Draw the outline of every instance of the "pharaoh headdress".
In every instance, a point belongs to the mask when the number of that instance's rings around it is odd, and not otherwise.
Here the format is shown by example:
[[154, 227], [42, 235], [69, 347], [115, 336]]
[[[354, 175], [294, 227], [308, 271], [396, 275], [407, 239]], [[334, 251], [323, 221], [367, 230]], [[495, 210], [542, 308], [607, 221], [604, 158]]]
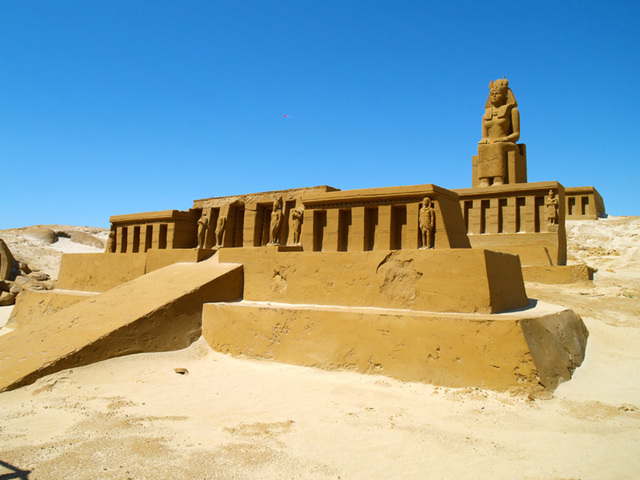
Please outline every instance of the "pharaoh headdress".
[[[508, 86], [509, 83], [507, 79], [503, 77], [503, 79], [491, 80], [489, 85], [490, 91], [498, 89], [506, 93], [506, 103], [499, 108], [499, 117], [504, 117], [509, 110], [513, 108], [517, 107], [517, 102], [514, 95], [512, 91]], [[490, 94], [486, 101], [485, 106], [485, 110], [492, 108], [493, 105], [491, 101]]]

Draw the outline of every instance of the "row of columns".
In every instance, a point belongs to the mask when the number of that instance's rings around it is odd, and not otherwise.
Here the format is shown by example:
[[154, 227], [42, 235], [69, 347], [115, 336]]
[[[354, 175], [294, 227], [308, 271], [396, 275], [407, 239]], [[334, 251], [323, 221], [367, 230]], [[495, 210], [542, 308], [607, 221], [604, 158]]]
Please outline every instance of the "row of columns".
[[309, 209], [305, 211], [304, 225], [302, 232], [302, 244], [304, 250], [323, 251], [356, 251], [402, 249], [415, 249], [420, 247], [420, 240], [418, 220], [420, 206], [419, 202], [399, 205], [379, 205], [374, 207], [358, 206], [346, 208]]
[[156, 249], [169, 249], [173, 248], [173, 244], [175, 225], [167, 223], [158, 223], [154, 224], [150, 224], [119, 226], [116, 227], [116, 240], [115, 251], [118, 253], [132, 253], [145, 252], [151, 248]]
[[[490, 198], [467, 200], [461, 202], [465, 222], [468, 234], [535, 233], [540, 233], [547, 224], [547, 218], [544, 195], [529, 195], [527, 196], [512, 196], [504, 198]], [[559, 210], [558, 214], [559, 218], [561, 214]]]
[[590, 199], [588, 195], [579, 195], [571, 196], [567, 195], [566, 201], [567, 207], [567, 215], [576, 216], [597, 215], [597, 213], [594, 206], [590, 205]]

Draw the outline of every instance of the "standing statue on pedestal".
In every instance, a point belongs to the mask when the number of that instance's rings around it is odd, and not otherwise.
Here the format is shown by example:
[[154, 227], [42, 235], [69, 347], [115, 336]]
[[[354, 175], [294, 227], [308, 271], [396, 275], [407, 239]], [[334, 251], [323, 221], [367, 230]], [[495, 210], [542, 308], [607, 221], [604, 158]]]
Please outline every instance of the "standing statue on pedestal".
[[280, 241], [280, 229], [282, 222], [283, 215], [282, 208], [282, 200], [279, 198], [274, 201], [273, 210], [271, 214], [269, 242], [268, 245], [279, 245]]
[[524, 145], [520, 146], [516, 144], [520, 136], [520, 118], [516, 100], [510, 88], [508, 81], [504, 78], [489, 83], [490, 93], [485, 105], [485, 112], [482, 119], [482, 138], [479, 143], [478, 150], [478, 156], [474, 158], [474, 186], [481, 187], [487, 187], [491, 185], [502, 185], [506, 183], [526, 182], [526, 169]]
[[209, 225], [209, 219], [207, 215], [206, 211], [203, 211], [202, 215], [197, 223], [198, 228], [197, 233], [198, 242], [197, 247], [199, 249], [203, 249], [204, 247], [206, 235]]
[[547, 209], [547, 219], [549, 224], [553, 225], [558, 223], [558, 217], [557, 213], [558, 205], [558, 200], [555, 196], [553, 190], [549, 190], [549, 195], [546, 200], [545, 205]]
[[302, 224], [304, 213], [304, 208], [296, 208], [292, 210], [292, 218], [293, 240], [293, 245], [300, 245], [300, 237]]
[[435, 211], [432, 205], [431, 199], [425, 196], [422, 206], [419, 211], [419, 225], [422, 241], [421, 250], [426, 248], [433, 249], [434, 247], [435, 219]]
[[225, 231], [227, 218], [226, 216], [220, 215], [217, 221], [215, 233], [216, 237], [216, 246], [218, 247], [222, 247], [224, 231]]

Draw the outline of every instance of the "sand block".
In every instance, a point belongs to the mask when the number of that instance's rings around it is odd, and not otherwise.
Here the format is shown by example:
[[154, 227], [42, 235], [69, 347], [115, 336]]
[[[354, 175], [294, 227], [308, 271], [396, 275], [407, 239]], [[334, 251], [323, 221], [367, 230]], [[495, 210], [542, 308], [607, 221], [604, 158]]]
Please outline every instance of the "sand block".
[[562, 284], [588, 282], [593, 280], [594, 269], [585, 264], [577, 264], [573, 265], [539, 266], [522, 266], [523, 277], [526, 282], [530, 282], [552, 284]]
[[153, 271], [175, 263], [197, 263], [210, 257], [215, 253], [215, 249], [151, 249], [146, 252], [134, 253], [93, 253], [67, 254], [63, 255], [57, 285], [57, 289], [94, 292], [103, 292]]
[[146, 262], [145, 272], [148, 273], [172, 264], [182, 262], [191, 262], [196, 263], [204, 260], [212, 256], [217, 251], [213, 249], [151, 249], [146, 252], [147, 257]]
[[31, 322], [42, 322], [42, 317], [53, 314], [76, 303], [95, 297], [99, 293], [89, 292], [59, 290], [30, 291], [24, 291], [18, 296], [7, 325], [15, 328], [18, 324], [23, 324]]
[[501, 390], [517, 387], [554, 389], [560, 382], [570, 379], [572, 372], [583, 362], [588, 332], [582, 321], [573, 311], [539, 302], [529, 308], [502, 314], [460, 314], [373, 308], [308, 305], [242, 301], [243, 302], [206, 304], [203, 310], [203, 335], [212, 348], [219, 352], [273, 360], [285, 363], [331, 369], [343, 369], [387, 375], [401, 380], [422, 382], [451, 387], [480, 387]]
[[41, 317], [42, 321], [31, 320], [23, 326], [18, 318], [18, 327], [0, 337], [0, 392], [30, 383], [43, 376], [67, 368], [84, 365], [114, 357], [133, 353], [174, 350], [186, 347], [201, 335], [202, 303], [235, 300], [241, 297], [242, 269], [239, 265], [219, 264], [214, 257], [199, 263], [178, 263], [155, 271], [94, 297], [76, 303], [55, 313]]
[[402, 308], [417, 310], [476, 313], [496, 313], [529, 305], [524, 287], [519, 259], [514, 255], [478, 249], [456, 249], [404, 251], [393, 250], [360, 252], [280, 252], [273, 247], [220, 249], [219, 256], [221, 262], [243, 263], [244, 267], [244, 300], [272, 301], [296, 304], [319, 304], [390, 308]]
[[145, 253], [135, 254], [78, 253], [80, 254], [63, 254], [58, 278], [57, 289], [97, 292], [103, 292], [133, 280], [145, 274], [146, 258]]

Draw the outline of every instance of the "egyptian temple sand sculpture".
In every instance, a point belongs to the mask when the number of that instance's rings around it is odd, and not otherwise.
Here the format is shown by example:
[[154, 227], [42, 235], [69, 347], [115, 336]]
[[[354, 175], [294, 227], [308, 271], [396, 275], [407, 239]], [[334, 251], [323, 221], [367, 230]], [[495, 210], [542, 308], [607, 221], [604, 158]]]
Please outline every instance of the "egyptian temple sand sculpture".
[[515, 97], [506, 79], [491, 81], [489, 85], [490, 92], [485, 105], [485, 112], [482, 118], [482, 136], [478, 148], [478, 156], [474, 158], [474, 187], [485, 187], [526, 181], [525, 146], [516, 144], [520, 137], [520, 116]]
[[[564, 186], [554, 181], [526, 183], [525, 145], [519, 144], [519, 116], [515, 99], [505, 79], [492, 82], [483, 120], [483, 135], [472, 168], [473, 188], [450, 190], [430, 184], [342, 191], [325, 186], [194, 200], [192, 209], [111, 216], [113, 237], [105, 254], [64, 254], [56, 291], [21, 294], [12, 316], [15, 329], [0, 338], [0, 391], [33, 382], [42, 375], [124, 354], [183, 348], [202, 335], [215, 351], [302, 365], [353, 370], [454, 387], [511, 388], [553, 388], [569, 379], [584, 357], [588, 333], [580, 318], [571, 310], [529, 301], [523, 279], [527, 268], [565, 268], [566, 252]], [[206, 218], [215, 223], [216, 249], [202, 249]], [[575, 193], [575, 204], [585, 205], [583, 189]], [[26, 340], [39, 347], [33, 351], [22, 348]], [[286, 245], [289, 232], [296, 246]]]
[[434, 248], [435, 216], [435, 210], [433, 209], [431, 200], [429, 197], [425, 197], [423, 201], [422, 206], [419, 212], [419, 224], [421, 232], [422, 245], [421, 248]]

